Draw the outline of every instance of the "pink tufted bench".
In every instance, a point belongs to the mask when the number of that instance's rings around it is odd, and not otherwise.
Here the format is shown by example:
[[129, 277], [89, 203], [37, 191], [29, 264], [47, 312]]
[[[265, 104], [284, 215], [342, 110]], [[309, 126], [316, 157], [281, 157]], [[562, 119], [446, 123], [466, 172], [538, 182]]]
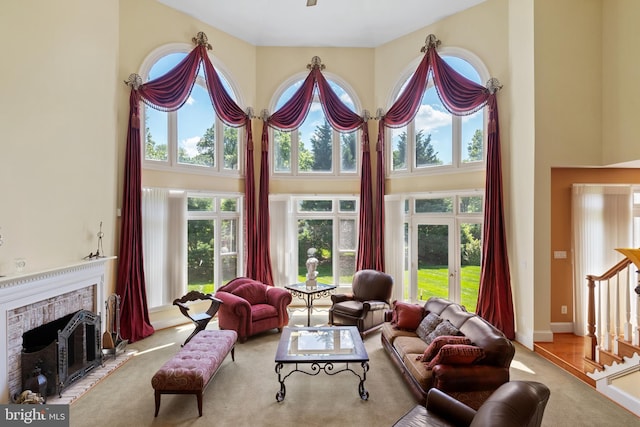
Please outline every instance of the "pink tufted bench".
[[235, 361], [234, 348], [238, 336], [234, 330], [205, 330], [198, 333], [186, 344], [181, 348], [179, 352], [162, 366], [151, 379], [151, 383], [155, 391], [155, 416], [157, 417], [159, 411], [161, 394], [195, 394], [197, 398], [199, 416], [202, 416], [202, 393], [230, 351], [233, 361]]

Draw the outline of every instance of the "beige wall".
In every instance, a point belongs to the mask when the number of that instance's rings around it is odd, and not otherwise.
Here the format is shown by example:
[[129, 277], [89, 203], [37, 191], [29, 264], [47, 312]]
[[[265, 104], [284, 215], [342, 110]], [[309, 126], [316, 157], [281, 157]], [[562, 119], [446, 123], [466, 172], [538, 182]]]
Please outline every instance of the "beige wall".
[[117, 236], [116, 223], [117, 129], [118, 43], [119, 2], [115, 0], [86, 1], [76, 0], [35, 0], [30, 1], [10, 0], [3, 2], [0, 17], [0, 42], [2, 46], [3, 64], [0, 68], [0, 231], [5, 240], [0, 249], [0, 275], [15, 274], [14, 259], [26, 259], [26, 273], [75, 263], [97, 249], [97, 235], [102, 220], [105, 235], [103, 245], [107, 255], [114, 255]]

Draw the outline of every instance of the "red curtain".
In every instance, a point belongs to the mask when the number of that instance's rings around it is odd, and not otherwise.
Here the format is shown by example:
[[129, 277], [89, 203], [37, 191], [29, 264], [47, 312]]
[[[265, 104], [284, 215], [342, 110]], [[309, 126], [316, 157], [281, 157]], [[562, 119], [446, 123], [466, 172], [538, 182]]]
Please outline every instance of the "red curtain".
[[[443, 104], [452, 115], [468, 115], [489, 105], [489, 124], [487, 146], [486, 182], [481, 277], [477, 308], [478, 314], [504, 332], [509, 339], [515, 339], [514, 318], [506, 240], [504, 226], [500, 145], [497, 102], [495, 92], [470, 80], [459, 74], [436, 53], [437, 40], [430, 35], [424, 57], [405, 88], [397, 100], [381, 120], [377, 150], [384, 152], [384, 127], [402, 127], [414, 118], [417, 113], [431, 72], [433, 76], [434, 85]], [[383, 213], [384, 182], [378, 176], [377, 195], [377, 215]], [[377, 250], [383, 251], [383, 241], [377, 243]], [[383, 222], [377, 219], [377, 223]]]
[[[125, 171], [123, 191], [122, 225], [120, 240], [120, 252], [116, 290], [121, 298], [121, 335], [132, 343], [153, 334], [154, 330], [149, 321], [143, 265], [141, 204], [141, 153], [139, 105], [141, 100], [153, 108], [164, 111], [174, 111], [180, 108], [187, 100], [195, 83], [200, 64], [204, 64], [204, 69], [208, 90], [216, 113], [227, 125], [236, 127], [247, 126], [247, 175], [253, 175], [251, 126], [249, 115], [245, 114], [224, 89], [220, 78], [210, 61], [207, 52], [206, 36], [199, 32], [196, 47], [170, 71], [158, 78], [143, 84], [131, 80], [130, 112], [125, 161]], [[248, 228], [247, 233], [247, 243], [250, 247], [255, 240], [255, 228]], [[247, 188], [247, 210], [254, 208], [250, 194], [254, 194], [254, 190]], [[247, 179], [247, 187], [255, 185], [253, 179]], [[247, 218], [252, 218], [248, 211]], [[251, 160], [251, 171], [248, 167]]]
[[[321, 71], [321, 65], [314, 62], [310, 72], [301, 86], [281, 108], [265, 120], [262, 137], [261, 193], [259, 210], [260, 214], [258, 232], [261, 239], [269, 236], [268, 201], [268, 173], [269, 169], [268, 160], [268, 126], [277, 129], [288, 131], [298, 128], [304, 121], [313, 102], [314, 90], [317, 86], [319, 99], [328, 121], [333, 128], [339, 131], [348, 132], [362, 128], [362, 172], [360, 202], [360, 225], [358, 247], [356, 262], [356, 269], [371, 268], [372, 264], [371, 249], [374, 245], [372, 227], [371, 166], [370, 161], [368, 129], [365, 118], [358, 115], [346, 106], [335, 93]], [[270, 259], [265, 259], [265, 265], [270, 265]], [[268, 256], [268, 252], [264, 251], [261, 255]], [[314, 61], [320, 59], [315, 56]]]

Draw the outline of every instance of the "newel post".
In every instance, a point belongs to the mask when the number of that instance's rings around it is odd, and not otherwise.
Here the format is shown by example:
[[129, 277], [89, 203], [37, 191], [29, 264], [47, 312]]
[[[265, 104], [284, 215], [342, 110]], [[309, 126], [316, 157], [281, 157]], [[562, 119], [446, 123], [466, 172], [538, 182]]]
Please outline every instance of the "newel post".
[[596, 356], [597, 338], [595, 334], [596, 327], [595, 322], [595, 305], [594, 296], [595, 282], [593, 276], [589, 275], [587, 276], [588, 296], [587, 319], [587, 334], [584, 345], [584, 357], [589, 360], [596, 361]]

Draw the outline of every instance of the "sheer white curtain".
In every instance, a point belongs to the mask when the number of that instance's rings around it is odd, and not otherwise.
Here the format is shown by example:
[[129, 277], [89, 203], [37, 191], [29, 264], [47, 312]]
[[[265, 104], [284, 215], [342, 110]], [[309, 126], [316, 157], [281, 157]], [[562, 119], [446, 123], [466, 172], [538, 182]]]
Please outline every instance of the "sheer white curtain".
[[385, 271], [392, 276], [394, 280], [394, 287], [391, 299], [401, 301], [404, 299], [404, 256], [405, 252], [404, 223], [404, 198], [396, 196], [385, 196]]
[[270, 197], [269, 201], [270, 219], [270, 248], [274, 285], [279, 286], [283, 286], [297, 282], [297, 271], [293, 262], [294, 253], [291, 244], [297, 240], [294, 236], [296, 226], [293, 222], [292, 202], [290, 197]]
[[587, 288], [586, 275], [601, 275], [623, 257], [614, 248], [629, 247], [632, 243], [632, 230], [633, 202], [631, 185], [610, 185], [574, 184], [572, 191], [573, 256], [574, 260], [574, 334], [579, 335], [586, 335], [587, 313]]
[[171, 192], [167, 189], [145, 188], [142, 195], [142, 221], [144, 268], [148, 308], [171, 304], [174, 299], [182, 295], [186, 286], [186, 197], [184, 192]]

